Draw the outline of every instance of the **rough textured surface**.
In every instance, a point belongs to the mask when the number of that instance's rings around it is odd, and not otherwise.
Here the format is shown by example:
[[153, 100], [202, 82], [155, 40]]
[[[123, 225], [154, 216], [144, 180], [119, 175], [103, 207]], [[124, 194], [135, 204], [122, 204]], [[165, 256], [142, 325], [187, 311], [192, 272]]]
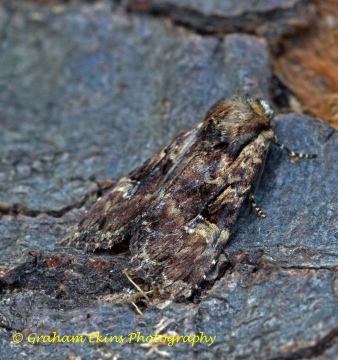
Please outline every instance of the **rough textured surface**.
[[[118, 178], [171, 141], [177, 133], [196, 124], [211, 104], [220, 97], [232, 95], [236, 90], [245, 90], [254, 96], [268, 96], [271, 77], [266, 42], [253, 36], [235, 34], [219, 39], [209, 36], [203, 37], [159, 19], [127, 13], [109, 3], [98, 3], [92, 6], [42, 7], [27, 3], [7, 2], [0, 10], [1, 47], [0, 64], [1, 157], [0, 172], [0, 209], [5, 215], [0, 218], [1, 247], [0, 270], [0, 359], [72, 358], [93, 359], [105, 358], [142, 359], [148, 350], [139, 343], [46, 343], [35, 345], [27, 342], [28, 334], [48, 335], [53, 333], [73, 335], [88, 334], [95, 331], [118, 336], [140, 331], [143, 336], [158, 332], [157, 324], [164, 318], [169, 323], [161, 332], [173, 331], [185, 335], [203, 332], [217, 337], [213, 345], [181, 343], [158, 348], [171, 354], [173, 359], [210, 358], [244, 359], [336, 359], [338, 324], [338, 257], [337, 160], [338, 133], [320, 121], [299, 115], [282, 115], [275, 120], [275, 128], [279, 139], [292, 149], [319, 154], [317, 159], [292, 163], [285, 153], [274, 146], [271, 150], [256, 198], [258, 204], [268, 214], [264, 221], [246, 209], [238, 223], [238, 229], [226, 249], [232, 266], [200, 303], [153, 304], [142, 308], [144, 316], [138, 315], [124, 296], [131, 287], [122, 274], [128, 254], [122, 257], [112, 253], [87, 254], [53, 246], [71, 224], [76, 223], [84, 210], [110, 183], [101, 184], [97, 179]], [[17, 330], [25, 335], [23, 343], [15, 344], [11, 338]], [[160, 357], [153, 353], [150, 358]]]
[[126, 277], [121, 277], [122, 270], [128, 267], [128, 258], [121, 256], [109, 256], [93, 257], [92, 254], [84, 254], [72, 249], [66, 249], [57, 253], [45, 251], [40, 252], [32, 250], [26, 252], [21, 256], [17, 254], [16, 261], [7, 266], [4, 262], [0, 268], [0, 280], [4, 286], [11, 286], [18, 289], [26, 289], [33, 290], [37, 296], [43, 294], [49, 301], [45, 300], [46, 305], [52, 308], [70, 308], [78, 306], [85, 306], [93, 302], [93, 299], [112, 293], [122, 292], [123, 288], [130, 285]]
[[289, 35], [309, 26], [314, 17], [314, 9], [309, 1], [301, 0], [270, 0], [248, 1], [220, 0], [210, 0], [206, 1], [202, 0], [127, 0], [130, 9], [134, 11], [143, 11], [152, 13], [165, 15], [178, 22], [189, 26], [203, 33], [222, 33], [241, 32], [252, 33], [265, 36], [270, 41], [275, 41], [284, 35]]

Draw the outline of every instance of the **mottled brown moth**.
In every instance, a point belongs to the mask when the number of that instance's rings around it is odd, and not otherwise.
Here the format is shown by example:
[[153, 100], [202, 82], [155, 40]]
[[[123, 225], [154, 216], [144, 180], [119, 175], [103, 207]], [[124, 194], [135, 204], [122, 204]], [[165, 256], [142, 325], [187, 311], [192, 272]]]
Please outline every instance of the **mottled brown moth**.
[[146, 161], [126, 177], [122, 178], [111, 191], [101, 197], [61, 243], [89, 251], [109, 249], [120, 242], [130, 241], [131, 263], [136, 275], [153, 285], [164, 295], [173, 299], [183, 299], [189, 297], [203, 282], [215, 281], [226, 262], [223, 249], [228, 240], [239, 212], [246, 199], [250, 199], [254, 208], [264, 217], [254, 202], [253, 195], [258, 183], [270, 143], [274, 143], [286, 150], [291, 157], [311, 158], [316, 156], [294, 153], [278, 142], [271, 125], [272, 111], [266, 102], [237, 94], [231, 101], [224, 99], [217, 102], [208, 112], [203, 122], [179, 137], [157, 154]]

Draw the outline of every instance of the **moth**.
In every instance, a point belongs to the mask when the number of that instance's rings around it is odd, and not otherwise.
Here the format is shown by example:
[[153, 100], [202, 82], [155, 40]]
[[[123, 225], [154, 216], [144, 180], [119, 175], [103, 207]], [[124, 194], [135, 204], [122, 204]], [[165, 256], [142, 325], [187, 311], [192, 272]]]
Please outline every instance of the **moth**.
[[248, 198], [260, 216], [265, 216], [255, 203], [253, 196], [258, 184], [270, 143], [274, 143], [286, 150], [291, 157], [312, 158], [316, 156], [294, 153], [278, 142], [271, 125], [272, 110], [265, 101], [252, 99], [243, 95], [237, 95], [231, 100], [222, 99], [211, 108], [203, 121], [194, 128], [176, 138], [173, 142], [118, 182], [112, 190], [99, 199], [61, 243], [88, 251], [109, 249], [119, 243], [128, 241], [131, 254], [131, 263], [134, 273], [157, 288], [162, 296], [177, 300], [188, 298], [205, 282], [212, 282], [217, 278], [227, 262], [224, 250], [239, 212], [245, 202]]

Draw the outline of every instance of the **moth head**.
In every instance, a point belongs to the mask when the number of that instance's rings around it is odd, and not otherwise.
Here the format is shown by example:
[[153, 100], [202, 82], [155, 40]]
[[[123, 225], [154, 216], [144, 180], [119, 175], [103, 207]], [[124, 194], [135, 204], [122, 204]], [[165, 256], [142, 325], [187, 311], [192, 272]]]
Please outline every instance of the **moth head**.
[[258, 100], [250, 98], [247, 95], [246, 100], [247, 102], [251, 108], [252, 111], [257, 114], [261, 116], [266, 117], [270, 122], [271, 120], [273, 115], [273, 111], [269, 104], [264, 100], [258, 99]]
[[273, 115], [273, 110], [266, 101], [259, 99], [258, 100], [249, 98], [247, 96], [246, 100], [249, 105], [250, 109], [252, 113], [248, 120], [251, 124], [251, 130], [256, 133], [258, 132], [262, 135], [268, 140], [272, 140], [274, 136], [274, 132], [273, 132], [271, 124], [271, 120]]
[[226, 143], [228, 144], [235, 143], [239, 145], [248, 143], [261, 133], [266, 139], [271, 140], [274, 135], [271, 124], [271, 120], [273, 112], [267, 102], [263, 100], [252, 99], [248, 96], [241, 94], [236, 94], [231, 100], [223, 99], [217, 102], [208, 113], [205, 120], [204, 137], [212, 144]]

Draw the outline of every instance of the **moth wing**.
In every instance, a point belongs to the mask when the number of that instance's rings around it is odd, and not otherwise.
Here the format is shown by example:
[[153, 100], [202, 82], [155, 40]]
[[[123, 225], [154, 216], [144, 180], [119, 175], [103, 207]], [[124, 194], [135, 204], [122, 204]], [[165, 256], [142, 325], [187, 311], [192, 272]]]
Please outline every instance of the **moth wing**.
[[175, 170], [168, 174], [165, 180], [165, 186], [161, 187], [161, 195], [152, 202], [147, 212], [139, 223], [137, 231], [131, 238], [131, 244], [132, 264], [135, 269], [136, 274], [155, 285], [164, 293], [175, 299], [189, 297], [192, 293], [193, 289], [199, 286], [203, 281], [217, 278], [220, 269], [226, 261], [222, 251], [229, 238], [232, 226], [236, 219], [242, 205], [260, 173], [260, 169], [264, 165], [265, 157], [269, 144], [261, 135], [244, 147], [235, 159], [231, 158], [225, 149], [219, 148], [204, 155], [203, 150], [190, 152], [183, 157]]
[[131, 172], [128, 176], [123, 178], [116, 184], [112, 190], [100, 198], [83, 216], [78, 224], [71, 228], [66, 237], [60, 240], [60, 245], [71, 246], [89, 251], [93, 251], [98, 248], [103, 250], [111, 248], [114, 245], [130, 238], [131, 235], [137, 231], [138, 225], [142, 217], [157, 196], [167, 173], [168, 173], [176, 162], [190, 149], [192, 144], [196, 139], [196, 133], [200, 130], [196, 128], [179, 137], [160, 152], [147, 160], [142, 165]]

